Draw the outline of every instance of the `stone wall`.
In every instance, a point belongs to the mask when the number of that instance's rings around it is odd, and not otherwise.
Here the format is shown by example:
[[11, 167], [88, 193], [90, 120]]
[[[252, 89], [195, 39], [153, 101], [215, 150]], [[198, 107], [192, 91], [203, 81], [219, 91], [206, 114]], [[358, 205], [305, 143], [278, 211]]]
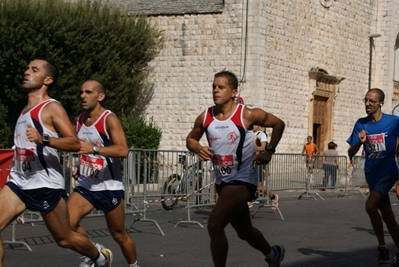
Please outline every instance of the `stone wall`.
[[[310, 68], [316, 67], [326, 70], [329, 75], [346, 78], [339, 85], [334, 99], [332, 139], [337, 143], [339, 153], [345, 156], [348, 147], [346, 141], [357, 118], [365, 115], [362, 99], [368, 88], [369, 56], [369, 33], [379, 32], [382, 36], [375, 41], [372, 85], [380, 87], [387, 93], [386, 105], [382, 111], [390, 113], [393, 82], [393, 49], [399, 26], [397, 19], [399, 4], [396, 0], [341, 0], [337, 1], [309, 0], [298, 1], [284, 0], [265, 1], [261, 0], [246, 1], [242, 0], [208, 1], [206, 7], [208, 11], [191, 7], [195, 12], [187, 11], [187, 5], [175, 6], [172, 13], [165, 7], [164, 13], [158, 6], [156, 11], [152, 10], [155, 2], [181, 3], [204, 5], [199, 1], [143, 1], [143, 12], [156, 15], [149, 16], [149, 20], [162, 30], [166, 40], [164, 48], [159, 56], [152, 64], [154, 72], [151, 78], [155, 85], [155, 95], [146, 113], [164, 131], [160, 149], [185, 149], [185, 137], [192, 128], [195, 118], [207, 107], [213, 104], [211, 96], [211, 87], [214, 73], [224, 69], [233, 71], [243, 81], [239, 89], [246, 105], [253, 107], [261, 107], [283, 119], [288, 125], [277, 152], [300, 152], [306, 136], [312, 132], [309, 126], [310, 107], [313, 99], [314, 85], [309, 79]], [[131, 11], [137, 0], [125, 1], [112, 0]], [[331, 4], [328, 9], [320, 3]]]
[[[162, 149], [184, 149], [186, 135], [190, 130], [197, 115], [208, 106], [212, 105], [211, 88], [214, 72], [226, 69], [234, 71], [244, 82], [240, 88], [240, 93], [247, 105], [261, 107], [283, 119], [287, 124], [287, 128], [279, 147], [279, 152], [300, 152], [305, 138], [308, 134], [309, 104], [312, 98], [308, 72], [313, 65], [327, 70], [329, 74], [345, 77], [336, 96], [333, 117], [333, 139], [338, 143], [340, 152], [344, 154], [347, 148], [345, 141], [349, 135], [356, 118], [365, 114], [361, 100], [367, 87], [369, 46], [368, 39], [375, 6], [366, 0], [334, 2], [330, 8], [325, 8], [317, 1], [312, 0], [300, 1], [250, 1], [248, 8], [248, 20], [246, 16], [247, 1], [226, 0], [224, 11], [220, 14], [151, 17], [151, 21], [163, 30], [167, 41], [164, 49], [154, 64], [155, 68], [154, 80], [157, 86], [154, 99], [148, 110], [148, 116], [152, 116], [163, 131]], [[245, 37], [246, 23], [248, 23], [247, 44], [247, 53], [245, 57]]]

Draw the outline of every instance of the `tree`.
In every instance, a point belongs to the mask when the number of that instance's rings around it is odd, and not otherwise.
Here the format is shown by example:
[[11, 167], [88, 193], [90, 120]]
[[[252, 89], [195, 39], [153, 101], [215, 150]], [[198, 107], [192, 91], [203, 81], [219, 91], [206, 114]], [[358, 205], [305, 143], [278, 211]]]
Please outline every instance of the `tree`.
[[129, 15], [125, 12], [98, 1], [81, 1], [74, 3], [67, 3], [61, 0], [28, 1], [22, 0], [3, 0], [0, 6], [0, 49], [2, 53], [0, 60], [0, 82], [3, 95], [0, 102], [10, 112], [6, 124], [13, 126], [19, 114], [20, 110], [26, 103], [26, 96], [20, 88], [24, 71], [31, 60], [37, 57], [46, 58], [55, 64], [59, 68], [60, 76], [56, 86], [49, 91], [50, 96], [60, 101], [66, 109], [71, 119], [80, 112], [79, 97], [79, 87], [86, 80], [92, 78], [99, 80], [107, 90], [107, 97], [104, 105], [119, 115], [123, 109], [129, 114], [142, 115], [151, 98], [153, 91], [153, 84], [147, 79], [151, 70], [149, 63], [158, 55], [163, 43], [162, 33], [149, 23], [146, 17], [133, 15]]

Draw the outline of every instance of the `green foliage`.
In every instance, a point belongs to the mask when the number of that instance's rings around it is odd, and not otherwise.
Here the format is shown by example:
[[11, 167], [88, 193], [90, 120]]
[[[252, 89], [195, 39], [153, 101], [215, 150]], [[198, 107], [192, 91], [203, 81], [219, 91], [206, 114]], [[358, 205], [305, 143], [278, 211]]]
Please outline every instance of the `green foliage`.
[[73, 3], [67, 3], [61, 0], [28, 1], [24, 0], [3, 0], [0, 6], [0, 50], [2, 55], [0, 59], [0, 81], [2, 93], [2, 102], [9, 111], [8, 124], [14, 125], [20, 111], [26, 103], [26, 94], [20, 88], [23, 78], [23, 73], [30, 61], [36, 57], [42, 57], [50, 60], [59, 68], [60, 75], [57, 85], [48, 92], [50, 96], [60, 101], [66, 109], [72, 120], [80, 111], [80, 85], [89, 78], [94, 78], [100, 81], [106, 89], [107, 96], [104, 105], [118, 115], [125, 109], [130, 115], [134, 111], [139, 116], [143, 113], [152, 96], [153, 86], [147, 79], [151, 70], [149, 63], [158, 55], [163, 43], [163, 39], [159, 30], [151, 26], [146, 17], [130, 15], [104, 4], [100, 1], [81, 1]]
[[7, 116], [7, 110], [0, 102], [0, 147], [3, 148], [10, 148], [9, 141], [11, 139], [11, 132], [10, 128], [7, 124], [6, 122]]
[[125, 132], [127, 143], [129, 148], [155, 149], [158, 149], [161, 140], [162, 134], [162, 130], [156, 126], [153, 122], [151, 117], [151, 121], [147, 124], [145, 120], [141, 117], [137, 119], [133, 119], [128, 117], [123, 113], [119, 118], [121, 122], [123, 128]]

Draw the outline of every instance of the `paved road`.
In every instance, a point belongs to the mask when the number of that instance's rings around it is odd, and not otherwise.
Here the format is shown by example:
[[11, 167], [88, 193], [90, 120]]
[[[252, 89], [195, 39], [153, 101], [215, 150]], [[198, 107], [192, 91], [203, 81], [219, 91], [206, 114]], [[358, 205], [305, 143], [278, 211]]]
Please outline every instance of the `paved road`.
[[[364, 209], [365, 198], [355, 192], [353, 197], [338, 197], [340, 192], [327, 191], [318, 193], [326, 200], [323, 201], [313, 194], [318, 199], [308, 198], [297, 199], [301, 191], [280, 192], [280, 209], [284, 219], [283, 221], [277, 212], [271, 212], [269, 207], [261, 207], [253, 219], [253, 224], [261, 230], [271, 244], [283, 244], [286, 249], [286, 256], [283, 262], [283, 267], [328, 267], [333, 266], [352, 267], [377, 266], [376, 240]], [[159, 203], [152, 203], [145, 218], [155, 220], [166, 235], [162, 236], [153, 222], [135, 222], [129, 231], [137, 245], [139, 265], [143, 267], [194, 267], [213, 266], [209, 248], [209, 239], [206, 228], [210, 208], [195, 209], [190, 214], [191, 220], [199, 222], [205, 228], [200, 228], [199, 224], [181, 224], [175, 228], [177, 222], [188, 219], [188, 215], [183, 203], [179, 204], [173, 211], [164, 211]], [[11, 247], [5, 244], [6, 258], [5, 267], [35, 266], [46, 267], [70, 267], [79, 265], [79, 255], [72, 251], [60, 248], [56, 245], [43, 223], [39, 222], [33, 225], [17, 226], [16, 239], [27, 242], [32, 248], [31, 253], [23, 246]], [[229, 225], [226, 231], [230, 247], [227, 266], [257, 267], [266, 266], [263, 255], [238, 238]], [[87, 229], [92, 240], [104, 244], [114, 252], [114, 267], [127, 266], [119, 249], [107, 230], [103, 217], [85, 218], [81, 224]], [[395, 213], [399, 215], [399, 202], [392, 194], [391, 198]], [[140, 214], [126, 216], [126, 226], [129, 227]], [[11, 240], [11, 227], [2, 232], [3, 240]], [[395, 248], [389, 235], [385, 229], [388, 247], [394, 252]], [[256, 204], [250, 211], [256, 211]]]

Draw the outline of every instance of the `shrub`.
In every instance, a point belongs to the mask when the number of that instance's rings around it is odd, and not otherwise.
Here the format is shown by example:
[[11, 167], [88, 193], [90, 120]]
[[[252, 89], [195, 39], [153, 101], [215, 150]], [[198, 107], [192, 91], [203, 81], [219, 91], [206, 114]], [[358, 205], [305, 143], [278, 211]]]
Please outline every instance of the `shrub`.
[[146, 17], [131, 15], [102, 3], [102, 1], [80, 1], [72, 3], [67, 3], [61, 0], [28, 1], [24, 0], [2, 0], [0, 7], [0, 42], [1, 46], [0, 69], [0, 81], [2, 93], [2, 102], [9, 112], [7, 124], [14, 125], [21, 109], [26, 103], [26, 94], [19, 88], [23, 79], [23, 73], [30, 61], [36, 57], [41, 57], [50, 60], [59, 68], [60, 76], [57, 85], [48, 92], [50, 96], [60, 101], [66, 109], [71, 119], [80, 112], [79, 95], [81, 85], [86, 79], [93, 78], [99, 80], [107, 90], [107, 97], [104, 105], [119, 115], [124, 109], [128, 112], [135, 111], [139, 115], [143, 113], [152, 96], [153, 86], [147, 78], [151, 70], [149, 63], [158, 55], [163, 43], [162, 35], [157, 29], [149, 24]]

